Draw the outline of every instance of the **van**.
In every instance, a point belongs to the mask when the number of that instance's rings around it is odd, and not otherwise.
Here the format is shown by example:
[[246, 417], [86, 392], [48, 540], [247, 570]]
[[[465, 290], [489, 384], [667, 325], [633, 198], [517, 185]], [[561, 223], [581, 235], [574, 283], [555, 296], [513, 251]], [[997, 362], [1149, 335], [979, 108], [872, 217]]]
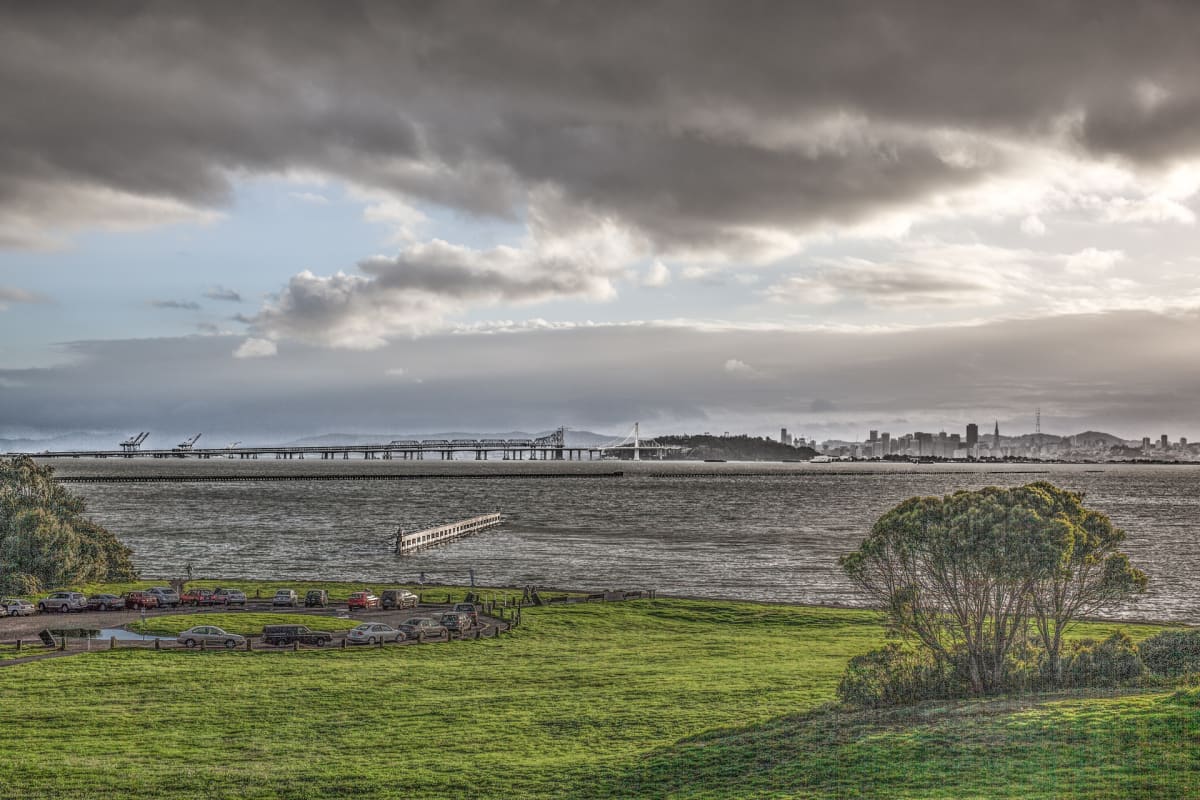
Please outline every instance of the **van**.
[[324, 607], [328, 606], [328, 594], [326, 590], [314, 590], [307, 591], [304, 603], [305, 607]]

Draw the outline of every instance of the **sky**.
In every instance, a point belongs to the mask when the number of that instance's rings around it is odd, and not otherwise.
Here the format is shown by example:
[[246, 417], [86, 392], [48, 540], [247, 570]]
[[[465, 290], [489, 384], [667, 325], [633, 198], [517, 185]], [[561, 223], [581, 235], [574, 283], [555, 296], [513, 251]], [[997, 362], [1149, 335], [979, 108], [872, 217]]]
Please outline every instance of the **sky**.
[[611, 432], [748, 432], [862, 439], [869, 430], [959, 432], [969, 422], [1027, 433], [1040, 407], [1044, 432], [1068, 434], [1096, 428], [1130, 438], [1200, 436], [1200, 251], [1195, 247], [1200, 196], [1200, 5], [1162, 2], [865, 3], [683, 2], [369, 3], [0, 3], [0, 439], [84, 431], [117, 438], [148, 429], [159, 443], [201, 430], [212, 440], [270, 441], [326, 432], [539, 431], [562, 426]]

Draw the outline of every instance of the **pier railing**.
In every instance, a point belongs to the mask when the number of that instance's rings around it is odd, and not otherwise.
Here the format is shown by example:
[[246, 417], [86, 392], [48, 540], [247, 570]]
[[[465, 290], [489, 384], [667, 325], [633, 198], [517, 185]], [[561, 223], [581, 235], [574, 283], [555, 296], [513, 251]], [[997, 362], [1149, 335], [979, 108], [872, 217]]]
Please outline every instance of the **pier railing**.
[[489, 527], [501, 524], [503, 518], [501, 513], [492, 513], [410, 533], [400, 532], [396, 538], [396, 553], [406, 553], [471, 534]]

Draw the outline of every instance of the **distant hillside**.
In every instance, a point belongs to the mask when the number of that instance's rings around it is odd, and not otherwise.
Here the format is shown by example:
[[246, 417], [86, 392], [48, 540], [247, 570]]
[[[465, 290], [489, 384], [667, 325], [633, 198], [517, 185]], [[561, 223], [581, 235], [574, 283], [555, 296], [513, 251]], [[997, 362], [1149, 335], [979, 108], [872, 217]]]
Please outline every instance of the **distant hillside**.
[[676, 444], [686, 448], [680, 457], [691, 459], [719, 459], [731, 461], [763, 461], [808, 460], [817, 455], [816, 451], [807, 447], [796, 448], [771, 439], [743, 436], [726, 437], [705, 435], [693, 436], [657, 436], [654, 440], [662, 444]]

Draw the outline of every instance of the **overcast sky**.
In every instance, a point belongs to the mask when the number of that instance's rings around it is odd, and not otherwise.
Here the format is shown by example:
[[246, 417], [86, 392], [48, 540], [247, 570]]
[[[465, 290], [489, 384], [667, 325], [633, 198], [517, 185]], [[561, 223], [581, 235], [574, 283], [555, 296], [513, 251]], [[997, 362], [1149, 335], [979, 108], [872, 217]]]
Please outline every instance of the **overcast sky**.
[[1200, 183], [1200, 4], [1144, 2], [874, 3], [146, 3], [3, 3], [0, 18], [0, 438], [72, 431], [186, 433], [258, 441], [312, 433], [589, 428], [623, 434], [637, 419], [651, 432], [743, 431], [862, 438], [868, 429], [959, 431], [968, 421], [1024, 433], [1041, 407], [1044, 431], [1069, 434], [1096, 427], [1125, 437], [1199, 435], [1200, 251], [1196, 247]]

